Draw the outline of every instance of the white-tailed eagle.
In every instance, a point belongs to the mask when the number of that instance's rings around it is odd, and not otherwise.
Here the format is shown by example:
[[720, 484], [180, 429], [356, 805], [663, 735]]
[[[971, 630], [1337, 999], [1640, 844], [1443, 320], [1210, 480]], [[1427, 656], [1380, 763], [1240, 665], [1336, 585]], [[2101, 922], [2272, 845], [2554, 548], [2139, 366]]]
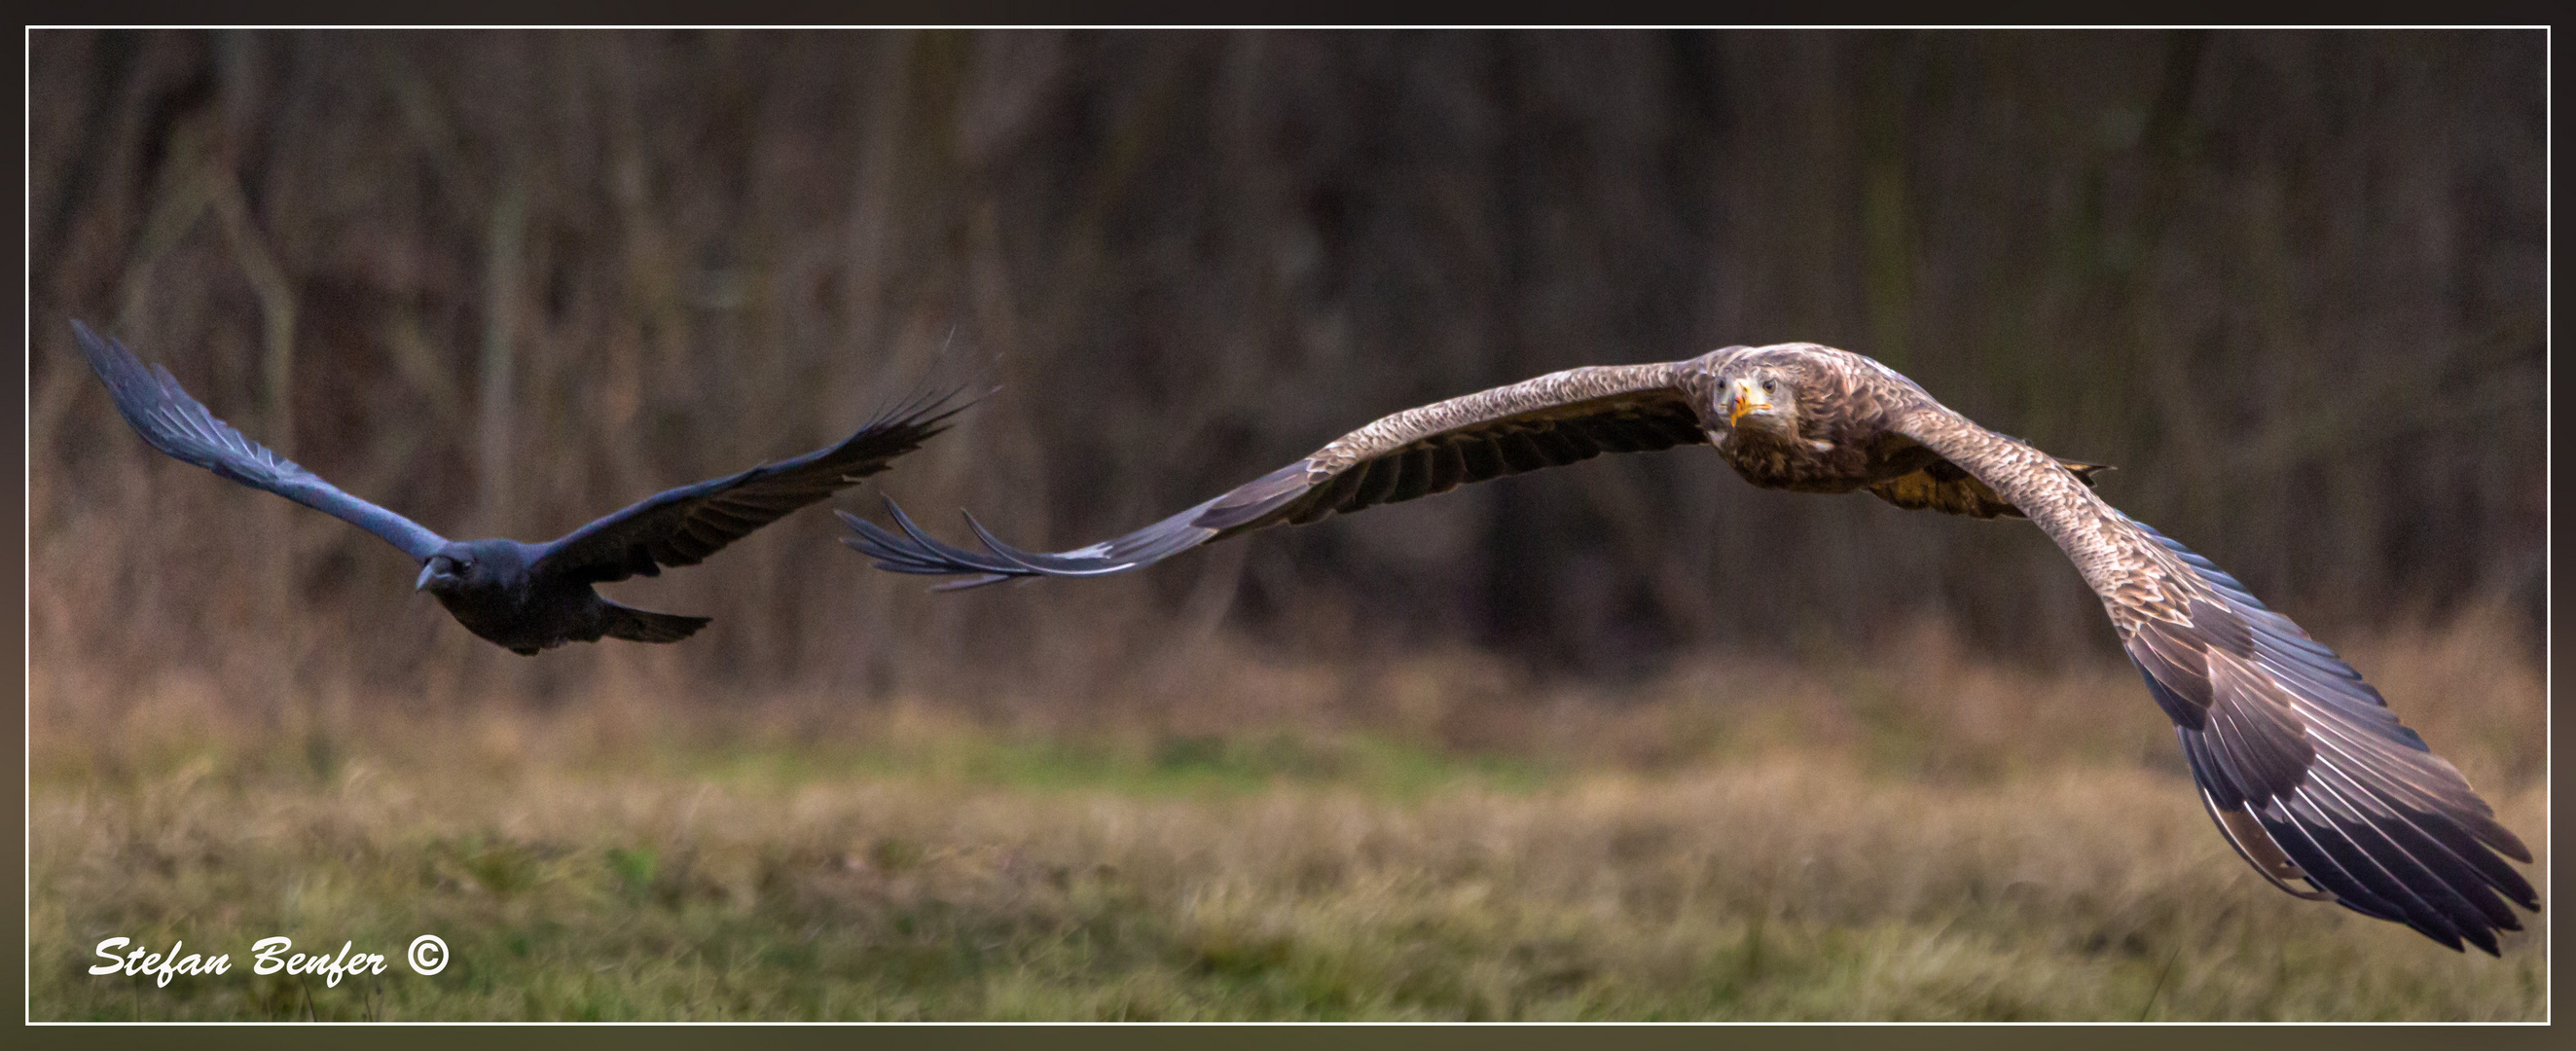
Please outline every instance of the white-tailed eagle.
[[2496, 954], [2497, 932], [2521, 929], [2510, 903], [2538, 911], [2535, 889], [2504, 858], [2530, 863], [2532, 856], [2451, 764], [2431, 752], [2354, 669], [2211, 562], [2112, 507], [2091, 490], [2094, 465], [2061, 460], [1952, 412], [1907, 378], [1862, 355], [1810, 344], [1728, 348], [1682, 362], [1573, 369], [1387, 416], [1232, 491], [1137, 531], [1072, 551], [1039, 554], [1004, 544], [968, 518], [987, 551], [973, 552], [933, 539], [888, 502], [900, 535], [842, 513], [855, 534], [843, 540], [892, 572], [965, 576], [954, 588], [1036, 576], [1095, 576], [1132, 570], [1216, 539], [1441, 492], [1464, 484], [1614, 453], [1710, 444], [1753, 485], [1823, 494], [1866, 490], [1894, 504], [1980, 517], [2027, 517], [2058, 543], [2096, 594], [2159, 707], [2172, 719], [2207, 812], [2240, 855], [2281, 890], [2406, 925], [2458, 951], [2464, 942]]

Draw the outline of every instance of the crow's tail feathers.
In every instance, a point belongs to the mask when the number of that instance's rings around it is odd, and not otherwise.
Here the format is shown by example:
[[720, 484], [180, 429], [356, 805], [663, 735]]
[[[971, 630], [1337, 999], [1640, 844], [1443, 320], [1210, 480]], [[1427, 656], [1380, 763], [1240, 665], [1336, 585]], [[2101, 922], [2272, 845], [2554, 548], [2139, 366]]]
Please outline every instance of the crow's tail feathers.
[[605, 601], [608, 613], [604, 636], [647, 643], [671, 643], [687, 638], [710, 622], [713, 618], [668, 614], [641, 610]]

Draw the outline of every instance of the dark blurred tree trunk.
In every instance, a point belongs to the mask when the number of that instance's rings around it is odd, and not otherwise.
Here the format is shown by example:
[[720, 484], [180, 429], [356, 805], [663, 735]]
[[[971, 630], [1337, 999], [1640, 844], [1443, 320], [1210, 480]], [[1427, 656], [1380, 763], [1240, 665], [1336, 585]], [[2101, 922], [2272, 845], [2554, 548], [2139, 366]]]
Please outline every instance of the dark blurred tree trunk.
[[[1497, 288], [1492, 295], [1491, 346], [1479, 383], [1488, 387], [1515, 382], [1530, 375], [1527, 334], [1534, 262], [1532, 219], [1542, 204], [1532, 161], [1548, 153], [1525, 90], [1516, 33], [1498, 32], [1489, 35], [1489, 104], [1498, 133], [1489, 143], [1488, 169], [1496, 179], [1490, 223], [1498, 232]], [[1505, 481], [1489, 501], [1479, 554], [1483, 567], [1482, 642], [1503, 653], [1527, 655], [1558, 648], [1547, 632], [1553, 595], [1550, 576], [1548, 504], [1531, 498], [1523, 485]]]

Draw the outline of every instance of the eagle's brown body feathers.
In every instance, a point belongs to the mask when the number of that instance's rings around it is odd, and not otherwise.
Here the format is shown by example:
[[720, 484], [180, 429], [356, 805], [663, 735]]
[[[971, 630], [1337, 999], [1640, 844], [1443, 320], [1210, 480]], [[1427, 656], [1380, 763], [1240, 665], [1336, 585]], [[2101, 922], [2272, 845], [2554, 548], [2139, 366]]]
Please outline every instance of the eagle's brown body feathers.
[[846, 541], [890, 571], [965, 576], [959, 587], [1033, 576], [1093, 576], [1132, 570], [1218, 538], [1445, 491], [1458, 485], [1614, 453], [1708, 443], [1753, 485], [1819, 494], [1866, 490], [1896, 506], [1986, 518], [2026, 516], [2059, 545], [2097, 596], [2158, 705], [2173, 722], [2207, 810], [2229, 843], [2264, 877], [2285, 890], [2407, 925], [2448, 946], [2498, 951], [2496, 932], [2521, 929], [2510, 903], [2537, 911], [2536, 892], [2503, 858], [2529, 862], [2532, 856], [2452, 767], [2403, 726], [2358, 673], [2207, 560], [2114, 509], [2090, 488], [2097, 465], [2061, 460], [1949, 410], [1908, 379], [1863, 356], [1810, 343], [1731, 348], [1676, 363], [1579, 368], [1398, 413], [1372, 423], [1279, 470], [1148, 527], [1081, 549], [1046, 554], [1013, 548], [975, 526], [988, 551], [973, 552], [933, 539], [890, 505], [901, 536], [845, 515], [857, 534]]

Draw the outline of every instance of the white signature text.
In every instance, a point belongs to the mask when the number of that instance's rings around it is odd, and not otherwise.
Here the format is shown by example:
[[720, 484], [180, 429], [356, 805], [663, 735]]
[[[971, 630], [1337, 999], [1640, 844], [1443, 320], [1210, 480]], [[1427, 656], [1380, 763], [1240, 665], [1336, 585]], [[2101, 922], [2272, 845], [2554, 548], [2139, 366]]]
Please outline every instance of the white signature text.
[[[175, 943], [167, 952], [155, 952], [124, 937], [112, 937], [99, 942], [94, 953], [104, 962], [87, 968], [91, 975], [153, 976], [156, 985], [166, 987], [174, 976], [219, 975], [227, 973], [232, 965], [228, 953], [208, 957], [192, 951], [183, 955], [184, 940]], [[381, 954], [354, 951], [354, 941], [344, 943], [335, 954], [292, 954], [293, 940], [280, 935], [257, 940], [251, 947], [252, 973], [260, 976], [276, 974], [323, 976], [328, 987], [336, 987], [343, 978], [386, 973], [386, 958]], [[415, 971], [432, 975], [444, 967], [445, 944], [432, 936], [416, 939], [409, 959]], [[434, 952], [424, 948], [424, 943], [436, 943]]]

